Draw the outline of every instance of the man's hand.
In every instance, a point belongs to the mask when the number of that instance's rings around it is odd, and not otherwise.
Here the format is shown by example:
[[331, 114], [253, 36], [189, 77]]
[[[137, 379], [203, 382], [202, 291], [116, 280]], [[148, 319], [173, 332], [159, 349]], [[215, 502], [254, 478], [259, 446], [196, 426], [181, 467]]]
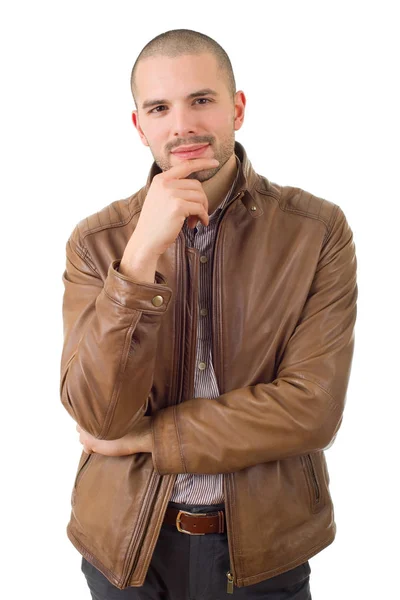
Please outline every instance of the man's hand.
[[120, 265], [123, 274], [126, 267], [129, 273], [129, 265], [139, 251], [142, 256], [158, 258], [173, 244], [181, 230], [186, 217], [189, 228], [193, 228], [199, 219], [205, 227], [209, 225], [208, 204], [208, 199], [200, 181], [188, 177], [195, 172], [208, 172], [210, 177], [218, 171], [219, 160], [209, 157], [183, 160], [178, 164], [163, 172], [155, 175], [148, 190], [136, 227], [124, 251]]
[[151, 417], [147, 416], [143, 416], [135, 426], [133, 430], [121, 438], [114, 440], [100, 440], [94, 437], [83, 429], [77, 424], [76, 429], [80, 434], [79, 440], [83, 445], [83, 450], [90, 455], [92, 452], [110, 456], [122, 456], [142, 452], [152, 452], [153, 446], [152, 442], [151, 423]]

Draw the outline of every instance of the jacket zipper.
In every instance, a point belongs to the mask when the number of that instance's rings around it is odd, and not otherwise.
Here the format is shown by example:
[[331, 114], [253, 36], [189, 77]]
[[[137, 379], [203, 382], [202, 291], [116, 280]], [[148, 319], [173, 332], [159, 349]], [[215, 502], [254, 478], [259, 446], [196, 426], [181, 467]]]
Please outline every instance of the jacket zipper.
[[318, 503], [320, 499], [320, 491], [319, 486], [314, 467], [311, 456], [308, 453], [305, 457], [307, 465], [308, 465], [308, 470], [311, 476], [311, 481], [313, 486], [315, 502]]
[[230, 499], [228, 482], [233, 478], [233, 474], [229, 473], [228, 474], [224, 473], [223, 476], [224, 491], [225, 501], [225, 510], [227, 533], [229, 554], [230, 560], [230, 564], [229, 569], [226, 574], [227, 578], [227, 593], [233, 594], [234, 590], [234, 586], [236, 581], [236, 577], [234, 565], [233, 554], [233, 546], [231, 533], [230, 508], [232, 505]]
[[[223, 393], [224, 383], [222, 380], [222, 346], [217, 344], [219, 340], [219, 331], [217, 327], [218, 321], [216, 317], [218, 307], [217, 296], [220, 289], [219, 265], [215, 260], [217, 253], [218, 246], [222, 224], [222, 218], [228, 208], [233, 202], [244, 195], [243, 189], [224, 207], [217, 225], [212, 263], [213, 271], [212, 296], [212, 303], [213, 307], [212, 316], [212, 358], [220, 393]], [[233, 548], [230, 515], [230, 508], [232, 505], [230, 498], [230, 490], [228, 484], [233, 478], [233, 474], [229, 474], [223, 473], [223, 482], [226, 511], [225, 509], [229, 553], [230, 559], [230, 564], [229, 569], [226, 574], [227, 580], [227, 593], [233, 594], [234, 590], [234, 586], [237, 580], [235, 571], [233, 555]], [[218, 354], [217, 350], [218, 346], [220, 350]], [[217, 365], [216, 361], [217, 357], [219, 361]]]
[[[183, 384], [183, 371], [182, 348], [182, 341], [183, 335], [179, 335], [180, 332], [184, 332], [186, 329], [186, 313], [184, 316], [182, 308], [184, 305], [187, 288], [187, 275], [184, 268], [185, 262], [185, 239], [183, 231], [181, 230], [177, 238], [177, 254], [178, 258], [177, 263], [177, 281], [180, 286], [180, 276], [181, 274], [183, 284], [177, 294], [176, 301], [176, 313], [178, 316], [179, 322], [175, 332], [179, 332], [177, 336], [175, 353], [174, 358], [174, 365], [177, 365], [175, 383], [173, 387], [176, 391], [176, 394], [172, 388], [169, 404], [170, 406], [175, 403], [177, 398], [179, 403], [181, 401]], [[179, 256], [181, 259], [179, 262]]]
[[138, 521], [138, 525], [132, 536], [131, 545], [128, 551], [128, 566], [131, 562], [132, 556], [136, 553], [131, 567], [128, 567], [127, 574], [123, 583], [124, 588], [127, 587], [129, 580], [130, 580], [138, 560], [140, 552], [140, 546], [146, 532], [146, 527], [148, 522], [148, 518], [153, 507], [155, 495], [154, 490], [156, 490], [161, 479], [154, 470], [146, 493], [142, 503], [142, 514], [139, 515]]
[[229, 572], [228, 570], [227, 575], [228, 580], [227, 585], [227, 593], [232, 594], [233, 594], [234, 588], [234, 580], [233, 575], [230, 570]]
[[188, 398], [192, 398], [194, 393], [195, 361], [197, 344], [198, 312], [198, 277], [199, 255], [199, 251], [194, 247], [190, 249], [194, 251], [193, 263], [192, 282], [191, 288], [193, 324], [190, 334], [191, 335], [190, 352], [188, 368], [188, 373], [190, 374], [190, 378], [188, 389]]
[[[212, 261], [213, 274], [212, 275], [213, 280], [212, 285], [212, 303], [213, 307], [212, 322], [212, 358], [217, 381], [219, 385], [220, 393], [223, 393], [224, 382], [222, 380], [223, 365], [222, 358], [223, 360], [221, 346], [219, 346], [219, 352], [217, 352], [217, 339], [219, 332], [217, 328], [217, 321], [216, 317], [218, 306], [217, 299], [217, 295], [220, 288], [219, 267], [215, 260], [220, 237], [220, 232], [222, 225], [222, 219], [225, 213], [235, 200], [239, 199], [244, 195], [244, 191], [242, 190], [226, 205], [220, 215], [217, 225]], [[217, 359], [219, 360], [217, 365]]]

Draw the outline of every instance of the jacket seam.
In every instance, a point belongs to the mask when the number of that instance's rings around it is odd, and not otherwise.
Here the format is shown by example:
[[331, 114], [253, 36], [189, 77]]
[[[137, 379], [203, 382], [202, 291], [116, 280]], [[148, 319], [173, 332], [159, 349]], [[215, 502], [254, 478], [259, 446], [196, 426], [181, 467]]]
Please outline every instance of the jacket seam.
[[335, 408], [340, 408], [334, 397], [330, 392], [330, 391], [323, 386], [317, 381], [313, 379], [306, 377], [300, 373], [299, 373], [295, 375], [306, 381], [308, 381], [315, 384], [316, 385], [324, 392], [329, 396], [332, 401], [333, 406], [332, 410], [337, 409]]
[[85, 263], [90, 270], [98, 276], [99, 276], [99, 274], [93, 263], [93, 266], [88, 262], [87, 257], [93, 262], [90, 255], [88, 250], [86, 247], [82, 248], [75, 243], [70, 236], [69, 241], [74, 246], [75, 250], [80, 257]]
[[253, 191], [253, 189], [259, 193], [263, 195], [270, 196], [277, 199], [279, 202], [279, 198], [282, 196], [278, 192], [274, 192], [270, 190], [264, 190], [257, 187], [256, 188], [256, 184], [255, 184], [252, 189]]
[[323, 245], [324, 245], [330, 235], [337, 220], [339, 213], [339, 207], [337, 204], [331, 216], [330, 222], [330, 226], [331, 227], [327, 226], [327, 231], [323, 240], [322, 246]]
[[156, 434], [155, 430], [154, 419], [151, 419], [150, 423], [152, 435], [153, 447], [152, 455], [153, 465], [155, 470], [159, 475], [160, 473], [160, 469], [157, 460], [157, 450], [156, 452], [157, 445]]
[[188, 472], [187, 469], [182, 449], [181, 435], [180, 434], [178, 422], [179, 417], [177, 412], [176, 405], [174, 405], [173, 408], [173, 413], [174, 421], [178, 443], [179, 451], [182, 465], [184, 470], [183, 472], [186, 473]]
[[90, 235], [98, 232], [103, 230], [116, 228], [124, 226], [129, 223], [138, 212], [141, 212], [141, 207], [137, 207], [125, 220], [121, 220], [116, 223], [110, 223], [103, 225], [97, 227], [89, 228], [82, 234], [82, 238], [84, 239]]
[[322, 222], [325, 226], [328, 231], [328, 226], [329, 220], [327, 221], [324, 219], [320, 217], [320, 214], [316, 215], [314, 214], [310, 214], [310, 213], [300, 209], [286, 207], [282, 207], [280, 203], [279, 202], [280, 209], [284, 212], [296, 214], [303, 216]]
[[[103, 424], [101, 435], [102, 436], [107, 435], [111, 427], [117, 406], [122, 385], [122, 381], [128, 359], [130, 346], [133, 333], [141, 316], [139, 311], [139, 315], [135, 314], [127, 332], [123, 350], [120, 359], [118, 367], [118, 372], [114, 386], [112, 391], [110, 403], [106, 412]], [[106, 426], [105, 432], [103, 431]]]
[[[334, 216], [337, 212], [339, 207], [336, 204], [333, 211], [329, 219], [325, 219], [320, 216], [321, 205], [318, 214], [311, 214], [308, 212], [300, 209], [287, 207], [282, 206], [280, 199], [282, 197], [270, 192], [262, 190], [257, 188], [257, 191], [261, 194], [265, 196], [270, 196], [276, 199], [279, 207], [282, 212], [297, 214], [322, 222], [325, 226], [327, 231], [325, 232], [324, 242], [332, 227], [329, 229], [329, 225], [332, 221]], [[310, 195], [309, 202], [313, 197], [315, 198], [317, 197], [311, 194]], [[301, 192], [300, 188], [298, 188]]]
[[231, 497], [232, 514], [231, 531], [232, 529], [233, 545], [232, 543], [233, 548], [236, 548], [236, 554], [240, 567], [239, 567], [242, 571], [246, 570], [243, 567], [242, 555], [239, 551], [239, 545], [237, 541], [238, 539], [237, 530], [235, 529], [235, 525], [238, 521], [236, 507], [236, 498], [237, 494], [235, 489], [236, 487], [236, 480], [233, 474], [232, 477], [232, 492], [234, 492]]
[[[103, 230], [115, 228], [124, 226], [131, 221], [136, 214], [141, 211], [141, 208], [139, 207], [130, 214], [125, 220], [121, 220], [117, 223], [113, 224], [111, 223], [93, 228], [89, 229], [89, 228], [81, 234], [82, 242], [90, 235], [98, 232]], [[70, 240], [74, 245], [81, 258], [82, 258], [87, 266], [94, 272], [99, 275], [97, 270], [87, 248], [85, 247], [82, 248], [74, 242], [70, 236]], [[87, 258], [92, 262], [93, 266], [88, 262]], [[79, 229], [79, 223], [77, 227]]]

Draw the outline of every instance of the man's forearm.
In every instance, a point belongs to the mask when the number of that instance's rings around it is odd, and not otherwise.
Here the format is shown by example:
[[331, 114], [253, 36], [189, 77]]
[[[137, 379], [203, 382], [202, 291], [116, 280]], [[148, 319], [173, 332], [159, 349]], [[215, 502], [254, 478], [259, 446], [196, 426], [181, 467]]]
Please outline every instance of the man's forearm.
[[93, 436], [84, 430], [77, 424], [76, 428], [80, 435], [79, 441], [82, 443], [84, 451], [88, 453], [96, 453], [111, 456], [123, 456], [143, 452], [152, 453], [153, 449], [153, 440], [151, 430], [151, 417], [142, 417], [133, 430], [121, 438], [113, 440], [101, 440]]
[[125, 250], [118, 269], [121, 274], [134, 280], [143, 282], [154, 283], [155, 281], [155, 273], [157, 268], [158, 256], [150, 253], [134, 245], [134, 238], [133, 235]]

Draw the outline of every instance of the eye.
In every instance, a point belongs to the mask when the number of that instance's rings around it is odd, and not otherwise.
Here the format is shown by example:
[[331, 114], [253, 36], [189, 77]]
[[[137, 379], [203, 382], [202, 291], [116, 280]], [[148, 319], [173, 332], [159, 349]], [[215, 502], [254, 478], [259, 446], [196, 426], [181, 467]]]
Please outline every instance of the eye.
[[150, 109], [149, 114], [153, 113], [155, 111], [157, 112], [161, 112], [163, 111], [158, 111], [158, 110], [156, 111], [157, 110], [156, 109], [165, 107], [165, 105], [160, 105], [158, 106], [157, 106], [151, 110]]
[[[153, 114], [163, 112], [165, 112], [161, 110], [158, 110], [156, 109], [165, 108], [165, 105], [158, 105], [149, 111], [149, 114]], [[198, 98], [194, 101], [197, 102], [201, 100], [203, 100], [207, 101], [204, 103], [210, 103], [213, 101], [208, 98]]]

